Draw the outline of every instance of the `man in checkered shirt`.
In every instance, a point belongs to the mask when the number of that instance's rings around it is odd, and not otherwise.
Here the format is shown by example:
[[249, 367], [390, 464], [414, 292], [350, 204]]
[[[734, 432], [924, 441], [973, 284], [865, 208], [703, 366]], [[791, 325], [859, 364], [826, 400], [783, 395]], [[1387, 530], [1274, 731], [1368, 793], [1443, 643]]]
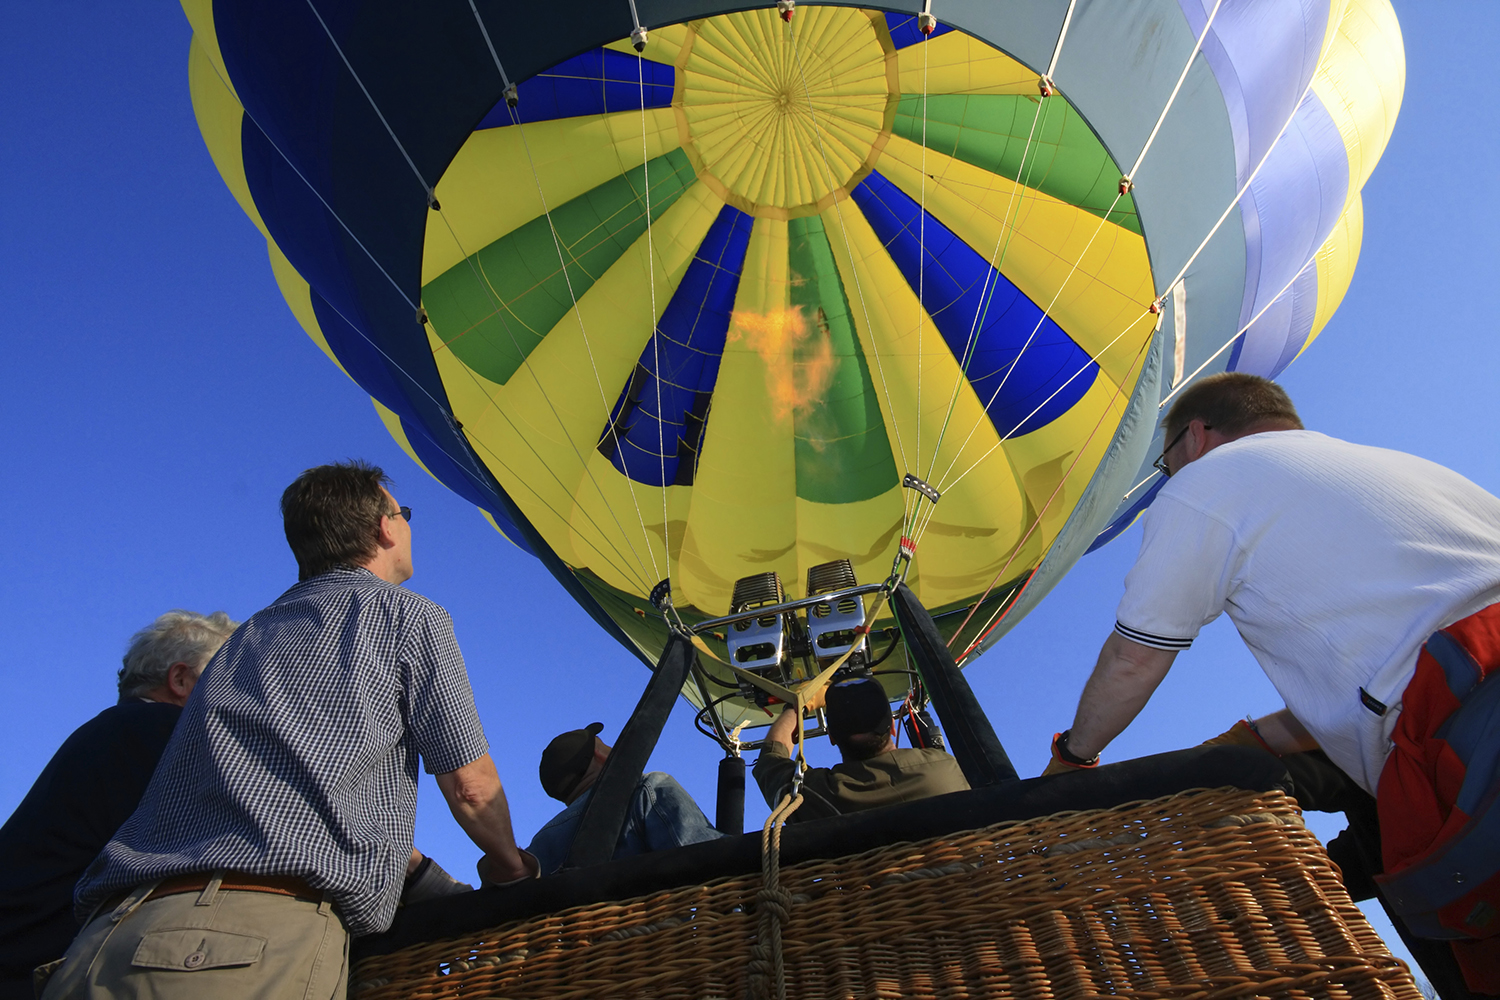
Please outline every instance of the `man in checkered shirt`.
[[480, 874], [491, 885], [536, 876], [535, 860], [515, 845], [506, 798], [490, 755], [448, 615], [437, 605], [398, 586], [412, 576], [410, 510], [396, 505], [380, 469], [354, 462], [309, 469], [284, 492], [281, 503], [286, 534], [299, 566], [299, 583], [244, 623], [210, 663], [186, 707], [139, 807], [86, 872], [76, 891], [76, 910], [87, 922], [45, 992], [45, 997], [179, 996], [342, 997], [346, 990], [348, 938], [390, 927], [412, 855], [418, 756], [436, 780], [460, 825], [485, 852]]

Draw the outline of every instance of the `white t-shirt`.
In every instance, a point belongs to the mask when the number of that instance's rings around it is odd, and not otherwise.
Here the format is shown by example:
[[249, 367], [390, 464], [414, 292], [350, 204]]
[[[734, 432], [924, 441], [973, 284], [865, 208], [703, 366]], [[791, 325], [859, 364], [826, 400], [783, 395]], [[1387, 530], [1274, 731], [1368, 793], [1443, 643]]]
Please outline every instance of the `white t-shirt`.
[[[1220, 446], [1172, 476], [1144, 516], [1144, 540], [1117, 614], [1117, 632], [1136, 642], [1164, 649], [1186, 649], [1203, 626], [1226, 611], [1286, 704], [1336, 764], [1373, 794], [1390, 747], [1389, 736], [1421, 645], [1432, 632], [1500, 600], [1500, 500], [1449, 469], [1405, 453], [1353, 444], [1307, 430], [1257, 433]], [[1383, 717], [1361, 703], [1360, 688], [1388, 708]]]

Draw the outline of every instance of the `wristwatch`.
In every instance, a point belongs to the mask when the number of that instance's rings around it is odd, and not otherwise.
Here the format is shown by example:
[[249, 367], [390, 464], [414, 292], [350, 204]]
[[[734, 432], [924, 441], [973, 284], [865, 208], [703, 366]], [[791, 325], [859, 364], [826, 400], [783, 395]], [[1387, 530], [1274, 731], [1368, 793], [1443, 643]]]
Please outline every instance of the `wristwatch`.
[[1067, 764], [1077, 767], [1091, 767], [1097, 765], [1099, 758], [1098, 753], [1091, 758], [1079, 757], [1069, 751], [1068, 745], [1070, 730], [1066, 730], [1057, 736], [1055, 742], [1055, 749], [1060, 760]]

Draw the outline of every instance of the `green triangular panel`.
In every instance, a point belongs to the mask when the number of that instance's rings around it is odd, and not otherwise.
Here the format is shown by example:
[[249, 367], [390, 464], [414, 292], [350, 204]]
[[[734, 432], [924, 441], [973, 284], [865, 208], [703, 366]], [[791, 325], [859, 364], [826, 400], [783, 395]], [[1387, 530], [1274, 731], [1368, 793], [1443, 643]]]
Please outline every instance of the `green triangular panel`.
[[[565, 278], [547, 216], [538, 217], [456, 264], [423, 287], [423, 302], [435, 330], [450, 350], [471, 369], [493, 382], [504, 384], [539, 342], [572, 308], [574, 296], [581, 297], [646, 230], [645, 183], [646, 167], [638, 167], [551, 210], [551, 223], [569, 261]], [[688, 157], [680, 148], [649, 161], [651, 220], [659, 218], [697, 178]]]
[[[1020, 95], [937, 95], [926, 98], [926, 148], [951, 156], [1033, 188], [1101, 217], [1116, 200], [1121, 171], [1080, 115], [1062, 97], [1047, 98], [1038, 112], [1039, 97]], [[923, 98], [919, 95], [902, 95], [893, 126], [893, 133], [919, 144], [923, 142]], [[1141, 231], [1132, 196], [1126, 194], [1110, 212], [1109, 220], [1139, 235]]]

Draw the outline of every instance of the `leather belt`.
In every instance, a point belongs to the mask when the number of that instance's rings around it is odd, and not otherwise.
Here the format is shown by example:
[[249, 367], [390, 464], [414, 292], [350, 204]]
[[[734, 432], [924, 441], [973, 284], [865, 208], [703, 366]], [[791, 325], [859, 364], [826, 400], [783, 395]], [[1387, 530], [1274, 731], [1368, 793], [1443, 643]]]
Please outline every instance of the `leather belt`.
[[[173, 895], [204, 891], [216, 876], [222, 878], [218, 890], [258, 892], [285, 896], [320, 904], [324, 899], [324, 893], [314, 888], [302, 878], [293, 876], [255, 875], [231, 871], [219, 873], [192, 873], [163, 879], [141, 902]], [[133, 889], [116, 894], [101, 905], [97, 912], [107, 912], [117, 906]]]

